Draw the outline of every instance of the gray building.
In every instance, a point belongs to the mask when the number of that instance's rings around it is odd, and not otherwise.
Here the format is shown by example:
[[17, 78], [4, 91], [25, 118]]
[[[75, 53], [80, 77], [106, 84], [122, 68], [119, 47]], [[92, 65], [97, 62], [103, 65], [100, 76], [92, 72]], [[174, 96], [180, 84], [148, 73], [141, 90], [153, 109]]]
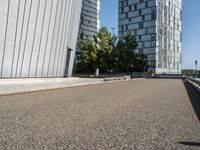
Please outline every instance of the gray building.
[[181, 73], [182, 52], [181, 48], [182, 16], [182, 0], [119, 0], [119, 37], [122, 38], [128, 33], [126, 32], [131, 32], [136, 38], [139, 43], [139, 47], [137, 51], [142, 52], [147, 55], [148, 59], [149, 71], [154, 72], [159, 74], [162, 73], [177, 74]]
[[58, 77], [69, 76], [71, 75], [77, 39], [80, 19], [82, 0], [0, 0], [0, 72], [0, 78], [31, 77]]
[[[100, 27], [100, 0], [83, 0], [82, 4], [82, 8], [80, 20], [80, 24], [78, 37], [77, 46], [76, 50], [78, 51], [80, 50], [80, 46], [79, 48], [81, 41], [82, 41], [87, 38], [94, 40], [94, 38], [96, 35]], [[76, 58], [75, 62], [76, 64], [78, 60]]]

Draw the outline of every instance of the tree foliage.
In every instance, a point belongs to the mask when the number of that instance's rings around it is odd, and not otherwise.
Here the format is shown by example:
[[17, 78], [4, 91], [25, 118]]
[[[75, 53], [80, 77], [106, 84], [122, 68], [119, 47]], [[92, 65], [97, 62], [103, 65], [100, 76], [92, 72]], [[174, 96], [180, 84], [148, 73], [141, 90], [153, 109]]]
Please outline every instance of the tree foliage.
[[94, 42], [87, 38], [87, 39], [82, 42], [80, 46], [80, 48], [81, 50], [77, 52], [77, 58], [79, 61], [76, 67], [76, 72], [85, 73], [93, 73], [95, 69], [97, 66], [97, 57], [98, 53], [97, 50], [97, 46]]
[[95, 68], [99, 68], [100, 72], [103, 73], [109, 73], [114, 72], [118, 73], [125, 72], [131, 72], [135, 71], [139, 72], [143, 72], [145, 68], [147, 65], [146, 56], [142, 53], [137, 53], [134, 51], [138, 48], [138, 44], [134, 36], [132, 36], [129, 32], [124, 39], [119, 39], [117, 42], [117, 38], [109, 32], [107, 28], [103, 27], [99, 32], [97, 35], [96, 39], [93, 41], [89, 39], [84, 40], [81, 44], [80, 47], [81, 50], [77, 52], [78, 63], [76, 67], [76, 72], [79, 73], [94, 73], [95, 69]]
[[113, 61], [114, 63], [113, 56], [114, 49], [115, 47], [114, 42], [114, 38], [111, 33], [107, 30], [108, 29], [104, 27], [102, 28], [101, 29], [97, 35], [97, 39], [98, 39], [96, 43], [98, 48], [98, 56], [97, 60], [98, 64], [98, 68], [99, 68], [101, 72], [105, 73], [110, 72], [110, 71], [113, 67]]

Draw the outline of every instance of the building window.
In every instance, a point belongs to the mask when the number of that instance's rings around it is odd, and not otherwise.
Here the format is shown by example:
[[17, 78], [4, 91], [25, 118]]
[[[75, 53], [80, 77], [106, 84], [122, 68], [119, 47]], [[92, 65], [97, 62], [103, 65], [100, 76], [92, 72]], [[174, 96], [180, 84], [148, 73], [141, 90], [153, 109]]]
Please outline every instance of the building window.
[[124, 8], [122, 6], [121, 10], [121, 13], [124, 13]]
[[142, 47], [145, 47], [145, 42], [143, 40], [142, 44]]
[[82, 40], [84, 38], [84, 34], [85, 33], [81, 32], [80, 37]]
[[139, 35], [138, 38], [139, 41], [141, 41], [141, 35]]
[[121, 31], [124, 31], [124, 26], [121, 26]]
[[139, 10], [139, 15], [141, 15], [142, 14], [142, 10]]
[[148, 2], [146, 2], [145, 5], [146, 8], [148, 8]]
[[151, 10], [152, 8], [152, 13], [155, 13], [156, 11], [156, 7], [152, 7]]
[[152, 47], [156, 47], [156, 41], [152, 41], [151, 44]]
[[156, 13], [154, 13], [156, 12], [152, 13], [151, 18], [152, 20], [156, 20]]
[[134, 30], [134, 35], [137, 35], [137, 30]]
[[137, 10], [137, 4], [134, 5], [134, 10]]
[[128, 31], [128, 25], [126, 25], [126, 31]]
[[142, 16], [142, 20], [144, 21], [145, 20], [145, 16]]
[[124, 7], [124, 1], [121, 1], [121, 7]]
[[140, 21], [139, 26], [140, 29], [143, 28], [143, 22], [141, 22]]
[[148, 34], [148, 29], [145, 29], [145, 34]]
[[126, 18], [128, 18], [128, 12], [126, 12]]
[[155, 34], [151, 34], [151, 40], [156, 40], [156, 35]]
[[155, 61], [151, 61], [151, 68], [154, 68], [156, 66], [156, 62]]
[[125, 1], [125, 6], [129, 5], [128, 4], [128, 0]]
[[129, 5], [129, 11], [133, 10], [132, 9], [131, 5], [130, 7]]

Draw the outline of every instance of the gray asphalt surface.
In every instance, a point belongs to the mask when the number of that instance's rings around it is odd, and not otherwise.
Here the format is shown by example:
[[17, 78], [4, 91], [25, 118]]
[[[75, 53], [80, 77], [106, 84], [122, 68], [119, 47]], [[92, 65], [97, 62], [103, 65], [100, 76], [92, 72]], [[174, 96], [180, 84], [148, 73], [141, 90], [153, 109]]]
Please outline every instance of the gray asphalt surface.
[[193, 108], [193, 104], [198, 103], [187, 91], [182, 80], [155, 79], [143, 80], [114, 83], [70, 88], [23, 94], [19, 95], [5, 96], [0, 97], [0, 150], [46, 150], [79, 149], [83, 150], [92, 149], [100, 149], [104, 150], [111, 149], [135, 149], [142, 150], [179, 149], [181, 150], [200, 149], [200, 128], [197, 107]]

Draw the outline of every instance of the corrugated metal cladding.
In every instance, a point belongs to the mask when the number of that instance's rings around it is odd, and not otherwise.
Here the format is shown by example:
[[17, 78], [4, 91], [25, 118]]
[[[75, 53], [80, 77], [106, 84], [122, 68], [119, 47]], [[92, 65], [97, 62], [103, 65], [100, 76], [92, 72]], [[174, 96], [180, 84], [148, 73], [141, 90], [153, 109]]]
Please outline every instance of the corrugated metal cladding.
[[72, 72], [72, 68], [73, 64], [76, 45], [81, 11], [82, 0], [0, 0], [0, 78], [19, 77], [57, 77], [70, 76]]

